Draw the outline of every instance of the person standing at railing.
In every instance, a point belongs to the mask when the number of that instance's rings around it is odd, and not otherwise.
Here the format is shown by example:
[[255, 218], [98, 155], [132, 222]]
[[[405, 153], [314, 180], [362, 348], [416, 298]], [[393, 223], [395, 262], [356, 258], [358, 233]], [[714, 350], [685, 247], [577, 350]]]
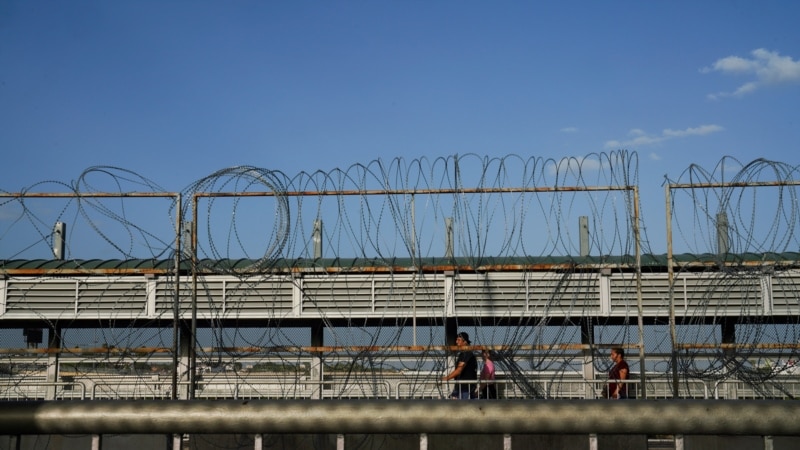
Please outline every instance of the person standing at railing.
[[[456, 365], [453, 371], [446, 376], [441, 378], [442, 381], [454, 380], [460, 382], [473, 380], [477, 381], [477, 361], [475, 356], [472, 351], [462, 349], [457, 356]], [[467, 383], [457, 383], [450, 395], [450, 399], [472, 399], [476, 388], [475, 384]], [[463, 347], [470, 345], [469, 335], [465, 332], [459, 332], [456, 338], [456, 346]]]
[[615, 347], [611, 349], [610, 358], [614, 364], [609, 373], [609, 380], [613, 380], [609, 382], [608, 391], [608, 397], [611, 399], [624, 399], [628, 398], [628, 394], [627, 383], [621, 382], [629, 379], [629, 367], [627, 363], [624, 359], [624, 350], [620, 347]]
[[489, 349], [483, 349], [482, 352], [483, 365], [480, 373], [479, 380], [480, 382], [475, 392], [478, 398], [485, 399], [498, 399], [496, 385], [494, 384], [495, 376], [495, 368]]

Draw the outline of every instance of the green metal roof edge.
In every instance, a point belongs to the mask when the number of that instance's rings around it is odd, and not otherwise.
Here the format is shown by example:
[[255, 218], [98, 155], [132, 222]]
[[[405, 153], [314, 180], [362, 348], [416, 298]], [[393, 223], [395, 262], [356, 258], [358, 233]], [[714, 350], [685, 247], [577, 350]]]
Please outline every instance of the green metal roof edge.
[[[415, 259], [409, 258], [339, 258], [262, 260], [250, 259], [200, 259], [197, 266], [207, 269], [228, 271], [239, 271], [251, 269], [324, 268], [414, 267], [415, 260], [419, 267], [442, 266], [465, 266], [476, 267], [500, 265], [626, 265], [635, 266], [635, 257], [631, 255], [617, 255], [615, 256], [590, 256], [584, 257], [562, 256], [484, 257], [459, 257], [455, 258], [433, 257]], [[171, 270], [174, 266], [174, 260], [141, 259], [121, 260], [117, 259], [109, 260], [92, 259], [88, 260], [54, 260], [36, 259], [32, 260], [16, 259], [14, 260], [0, 260], [0, 270]], [[674, 262], [678, 264], [699, 263], [707, 264], [725, 262], [730, 264], [779, 263], [800, 263], [800, 252], [785, 252], [783, 253], [758, 253], [726, 254], [724, 258], [714, 254], [690, 254], [686, 253], [673, 255]], [[662, 267], [667, 265], [667, 254], [643, 254], [641, 258], [642, 267]], [[190, 269], [191, 265], [189, 261], [182, 261], [182, 269]]]

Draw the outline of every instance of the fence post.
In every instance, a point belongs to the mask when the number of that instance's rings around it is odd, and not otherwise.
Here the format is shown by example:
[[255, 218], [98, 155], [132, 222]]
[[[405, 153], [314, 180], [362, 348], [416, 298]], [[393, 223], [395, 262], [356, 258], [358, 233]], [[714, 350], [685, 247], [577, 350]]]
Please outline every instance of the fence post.
[[102, 435], [98, 434], [93, 434], [92, 437], [92, 442], [91, 446], [92, 450], [101, 450], [102, 448]]

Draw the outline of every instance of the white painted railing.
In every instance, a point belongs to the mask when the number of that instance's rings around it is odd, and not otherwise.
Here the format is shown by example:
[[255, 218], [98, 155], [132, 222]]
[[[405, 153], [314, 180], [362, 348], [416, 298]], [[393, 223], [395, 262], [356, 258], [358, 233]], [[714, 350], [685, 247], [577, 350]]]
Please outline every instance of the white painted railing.
[[[198, 399], [440, 399], [448, 397], [456, 382], [442, 382], [436, 377], [410, 380], [399, 376], [367, 381], [333, 377], [322, 381], [298, 379], [259, 377], [220, 378], [199, 381], [194, 395]], [[52, 382], [22, 377], [0, 378], [0, 400], [9, 401], [32, 400], [110, 399], [170, 399], [172, 394], [170, 380], [161, 378], [114, 377], [107, 379], [87, 376], [66, 382]], [[795, 399], [800, 397], [800, 377], [791, 376], [768, 381], [755, 386], [739, 380], [704, 381], [700, 380], [681, 381], [679, 388], [679, 399]], [[526, 378], [527, 387], [501, 375], [495, 382], [500, 399], [544, 398], [549, 399], [601, 399], [603, 386], [610, 382], [605, 379], [586, 380], [567, 376], [559, 378]], [[651, 399], [670, 399], [674, 396], [671, 378], [655, 376], [646, 379], [646, 398]], [[634, 374], [633, 379], [622, 381], [628, 384], [631, 398], [641, 397], [641, 380]], [[183, 381], [178, 384], [178, 390], [188, 390], [188, 383]]]

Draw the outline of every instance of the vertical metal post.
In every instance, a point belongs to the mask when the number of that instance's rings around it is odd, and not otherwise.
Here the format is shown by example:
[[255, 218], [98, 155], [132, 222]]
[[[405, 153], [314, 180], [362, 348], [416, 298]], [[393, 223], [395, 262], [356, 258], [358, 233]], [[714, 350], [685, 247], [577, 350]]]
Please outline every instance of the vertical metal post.
[[718, 255], [723, 256], [728, 253], [729, 249], [729, 230], [727, 214], [725, 212], [721, 212], [717, 214], [716, 232], [717, 230], [717, 251]]
[[[411, 197], [411, 225], [412, 229], [411, 242], [411, 252], [412, 264], [415, 269], [419, 267], [416, 260], [416, 239], [415, 200], [415, 196], [412, 192]], [[412, 345], [416, 346], [417, 328], [416, 294], [417, 278], [417, 270], [415, 270], [414, 277], [412, 281], [413, 285], [412, 306]]]
[[64, 257], [66, 234], [66, 224], [62, 222], [58, 221], [55, 224], [53, 232], [53, 253], [54, 259], [63, 261]]
[[773, 437], [769, 435], [763, 436], [764, 440], [764, 450], [773, 450], [774, 448]]
[[677, 339], [675, 309], [674, 280], [672, 230], [671, 188], [670, 184], [665, 184], [665, 191], [667, 253], [668, 286], [669, 308], [669, 317], [671, 348], [672, 384], [673, 394], [673, 398], [677, 399], [679, 395], [679, 382], [677, 362]]
[[633, 187], [634, 202], [633, 206], [634, 210], [633, 228], [635, 239], [636, 279], [637, 311], [639, 342], [639, 350], [641, 389], [638, 398], [647, 399], [646, 386], [646, 365], [644, 335], [643, 303], [642, 286], [641, 251], [641, 236], [639, 223], [640, 219], [639, 198], [638, 186]]
[[[732, 348], [727, 348], [723, 349], [724, 363], [728, 369], [735, 365], [734, 358], [736, 354], [735, 345], [737, 341], [736, 334], [736, 325], [737, 319], [730, 317], [723, 317], [720, 322], [721, 340], [722, 344], [734, 344]], [[738, 390], [737, 383], [721, 383], [718, 387], [724, 389], [724, 398], [730, 399], [734, 399], [738, 398]]]
[[415, 208], [415, 197], [414, 193], [411, 193], [410, 205], [411, 223], [411, 244], [410, 242], [412, 266], [417, 266], [416, 257], [417, 253], [416, 248], [417, 244], [416, 231]]
[[444, 255], [447, 260], [452, 260], [454, 257], [454, 242], [453, 217], [446, 217], [445, 220], [445, 255]]
[[191, 255], [192, 287], [191, 329], [190, 333], [189, 352], [190, 359], [189, 376], [189, 399], [195, 399], [196, 377], [196, 371], [197, 367], [196, 360], [196, 353], [197, 313], [197, 300], [198, 296], [197, 289], [197, 241], [198, 197], [193, 195], [192, 215], [192, 228]]
[[511, 450], [512, 448], [512, 438], [511, 434], [506, 433], [503, 437], [503, 450]]
[[589, 450], [598, 450], [598, 439], [597, 434], [590, 434], [589, 437]]
[[[582, 368], [584, 379], [588, 381], [594, 380], [596, 375], [595, 373], [593, 361], [594, 335], [594, 326], [590, 321], [585, 318], [581, 321], [581, 342], [586, 347], [582, 350], [583, 356], [583, 361]], [[591, 383], [591, 388], [594, 394], [595, 383]]]
[[92, 435], [91, 448], [93, 450], [101, 450], [102, 448], [102, 435], [98, 434], [94, 434]]
[[182, 435], [180, 434], [173, 434], [172, 443], [172, 450], [181, 450], [182, 448]]
[[588, 216], [579, 216], [579, 229], [580, 251], [580, 256], [583, 257], [589, 256], [590, 252], [589, 239]]
[[323, 240], [322, 231], [323, 223], [321, 219], [314, 220], [313, 227], [312, 239], [313, 245], [313, 253], [314, 259], [318, 259], [322, 258], [323, 254]]
[[418, 277], [421, 276], [420, 272], [415, 270], [412, 279], [412, 345], [415, 346], [417, 345], [417, 319], [416, 300]]
[[189, 326], [181, 319], [179, 341], [179, 348], [178, 353], [180, 356], [178, 367], [178, 371], [181, 375], [177, 398], [183, 400], [190, 399], [190, 386], [189, 382], [191, 379], [189, 375], [191, 366], [190, 357], [192, 342]]
[[263, 448], [263, 435], [261, 434], [256, 434], [254, 438], [254, 450], [262, 450]]
[[[324, 377], [324, 367], [322, 361], [322, 354], [318, 352], [311, 355], [310, 379], [313, 389], [311, 397], [313, 399], [321, 399], [323, 388], [322, 382]], [[324, 324], [321, 320], [316, 322], [315, 322], [311, 329], [311, 347], [322, 347], [324, 344]]]
[[[58, 382], [59, 374], [59, 357], [61, 352], [62, 338], [62, 330], [60, 326], [54, 326], [49, 330], [48, 343], [47, 370], [46, 374], [48, 383], [54, 383]], [[46, 400], [56, 400], [57, 392], [57, 388], [55, 385], [47, 386], [46, 393]]]
[[172, 358], [173, 367], [171, 377], [171, 393], [170, 398], [173, 400], [177, 399], [178, 375], [179, 330], [180, 310], [180, 273], [182, 257], [181, 239], [183, 234], [182, 225], [182, 198], [180, 194], [176, 195], [176, 241], [174, 277], [175, 281], [175, 290], [173, 302], [173, 335]]
[[344, 450], [345, 448], [345, 438], [344, 434], [338, 434], [337, 437], [337, 450]]
[[676, 434], [674, 437], [675, 450], [684, 450], [684, 435], [682, 434]]
[[420, 450], [427, 450], [428, 448], [428, 437], [426, 433], [421, 433], [420, 436]]

